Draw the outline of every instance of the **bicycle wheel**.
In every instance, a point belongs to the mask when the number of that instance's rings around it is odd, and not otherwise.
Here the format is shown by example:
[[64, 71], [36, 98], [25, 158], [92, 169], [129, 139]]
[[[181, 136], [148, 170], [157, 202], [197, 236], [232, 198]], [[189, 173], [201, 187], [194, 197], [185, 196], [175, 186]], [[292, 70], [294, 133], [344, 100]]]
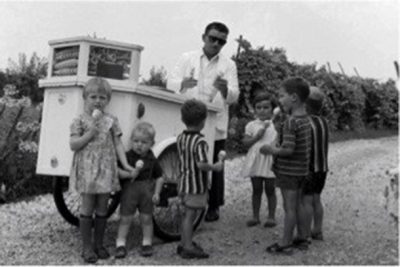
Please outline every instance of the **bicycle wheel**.
[[[158, 157], [159, 162], [164, 172], [165, 178], [164, 176], [165, 181], [160, 196], [160, 203], [154, 207], [153, 218], [154, 232], [156, 236], [166, 241], [175, 241], [180, 239], [180, 234], [182, 210], [178, 196], [178, 191], [179, 159], [176, 144], [172, 144], [165, 149]], [[205, 209], [197, 212], [193, 227], [193, 232], [197, 229], [201, 222], [205, 213]]]
[[[54, 186], [53, 195], [56, 207], [59, 212], [66, 221], [72, 225], [79, 226], [79, 220], [81, 200], [80, 194], [73, 190], [68, 190], [69, 186], [69, 177], [54, 177]], [[107, 217], [110, 217], [114, 213], [117, 208], [119, 204], [121, 195], [120, 191], [118, 192], [112, 193], [109, 202]]]

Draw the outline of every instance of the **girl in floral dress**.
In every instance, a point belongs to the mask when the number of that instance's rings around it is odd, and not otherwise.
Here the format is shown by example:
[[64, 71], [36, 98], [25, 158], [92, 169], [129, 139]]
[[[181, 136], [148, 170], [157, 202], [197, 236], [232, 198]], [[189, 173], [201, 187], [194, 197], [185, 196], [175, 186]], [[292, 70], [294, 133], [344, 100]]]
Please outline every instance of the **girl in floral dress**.
[[[110, 84], [104, 79], [96, 77], [89, 80], [83, 90], [84, 108], [84, 112], [74, 119], [70, 127], [71, 132], [70, 139], [70, 146], [74, 153], [73, 163], [70, 176], [72, 185], [81, 195], [82, 199], [80, 221], [80, 228], [83, 244], [83, 249], [82, 256], [85, 262], [93, 263], [99, 259], [107, 259], [110, 255], [103, 245], [103, 238], [106, 226], [108, 202], [111, 192], [120, 190], [117, 168], [117, 157], [121, 162], [123, 167], [128, 171], [134, 172], [136, 170], [128, 164], [121, 138], [122, 133], [117, 118], [103, 111], [110, 101], [112, 90]], [[92, 244], [92, 225], [94, 225], [94, 244]]]
[[275, 141], [277, 134], [273, 121], [272, 123], [273, 110], [276, 106], [275, 102], [269, 94], [261, 93], [255, 96], [253, 103], [256, 119], [248, 123], [245, 128], [245, 134], [242, 141], [245, 146], [249, 148], [242, 170], [242, 174], [245, 178], [250, 176], [253, 190], [252, 195], [252, 200], [253, 218], [247, 222], [247, 226], [251, 227], [260, 224], [260, 209], [262, 196], [264, 189], [267, 196], [268, 202], [268, 218], [264, 225], [266, 227], [272, 227], [276, 225], [275, 218], [275, 213], [277, 202], [275, 190], [275, 176], [271, 169], [273, 158], [269, 155], [264, 155], [259, 152], [260, 147], [265, 144], [271, 144]]

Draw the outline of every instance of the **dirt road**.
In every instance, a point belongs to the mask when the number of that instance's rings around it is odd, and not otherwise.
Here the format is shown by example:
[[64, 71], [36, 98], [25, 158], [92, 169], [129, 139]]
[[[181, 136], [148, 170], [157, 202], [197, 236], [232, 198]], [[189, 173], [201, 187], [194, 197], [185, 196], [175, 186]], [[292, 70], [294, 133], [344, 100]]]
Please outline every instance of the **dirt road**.
[[[215, 223], [203, 223], [194, 238], [212, 255], [208, 260], [184, 260], [175, 254], [177, 243], [166, 243], [156, 240], [155, 253], [152, 258], [141, 258], [138, 253], [140, 234], [137, 220], [131, 234], [130, 250], [126, 259], [118, 260], [113, 258], [97, 263], [108, 265], [234, 265], [334, 265], [379, 265], [383, 264], [398, 265], [398, 230], [384, 208], [384, 189], [388, 182], [386, 171], [398, 165], [398, 136], [383, 139], [350, 141], [332, 144], [330, 148], [330, 173], [322, 197], [325, 204], [325, 224], [324, 233], [325, 241], [314, 241], [307, 252], [297, 251], [290, 257], [271, 255], [265, 252], [266, 246], [278, 239], [282, 233], [283, 214], [281, 198], [278, 189], [277, 227], [270, 229], [261, 227], [247, 228], [244, 224], [251, 214], [251, 192], [250, 181], [238, 176], [243, 158], [238, 158], [227, 162], [226, 181], [226, 203], [222, 210], [221, 219]], [[0, 264], [11, 265], [55, 265], [64, 264], [69, 265], [84, 264], [80, 257], [81, 244], [78, 230], [65, 222], [57, 212], [51, 195], [43, 195], [31, 201], [8, 204], [0, 206]], [[107, 231], [106, 245], [113, 254], [117, 223], [115, 215], [110, 221]], [[262, 211], [262, 220], [266, 220], [266, 206], [263, 202]]]

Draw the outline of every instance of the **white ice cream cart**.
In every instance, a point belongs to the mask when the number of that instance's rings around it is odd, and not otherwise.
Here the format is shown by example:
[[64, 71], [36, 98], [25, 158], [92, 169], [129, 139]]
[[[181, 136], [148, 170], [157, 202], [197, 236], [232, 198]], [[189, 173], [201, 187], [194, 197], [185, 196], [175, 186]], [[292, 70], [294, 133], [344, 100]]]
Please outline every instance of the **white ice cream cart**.
[[[82, 88], [88, 80], [94, 76], [106, 78], [112, 86], [113, 92], [111, 100], [107, 110], [118, 118], [123, 132], [122, 140], [127, 150], [129, 146], [129, 136], [134, 124], [140, 120], [148, 121], [156, 127], [156, 138], [153, 150], [164, 170], [166, 182], [163, 189], [160, 204], [155, 208], [154, 217], [155, 234], [162, 238], [172, 240], [179, 238], [180, 211], [177, 199], [177, 185], [178, 163], [176, 143], [176, 137], [185, 128], [180, 119], [180, 108], [185, 98], [168, 90], [138, 84], [140, 60], [142, 46], [89, 37], [75, 37], [49, 41], [50, 49], [48, 74], [46, 78], [39, 81], [39, 86], [44, 89], [44, 100], [37, 166], [37, 174], [54, 176], [54, 196], [56, 205], [62, 216], [70, 223], [78, 225], [80, 198], [73, 188], [69, 188], [68, 181], [73, 154], [69, 147], [70, 124], [77, 115], [83, 112]], [[212, 160], [215, 132], [216, 114], [220, 108], [208, 103], [208, 118], [203, 132], [209, 144], [209, 160]], [[119, 203], [119, 192], [115, 192], [110, 202], [109, 216], [115, 211]], [[204, 214], [203, 211], [196, 220], [195, 227], [199, 225]]]

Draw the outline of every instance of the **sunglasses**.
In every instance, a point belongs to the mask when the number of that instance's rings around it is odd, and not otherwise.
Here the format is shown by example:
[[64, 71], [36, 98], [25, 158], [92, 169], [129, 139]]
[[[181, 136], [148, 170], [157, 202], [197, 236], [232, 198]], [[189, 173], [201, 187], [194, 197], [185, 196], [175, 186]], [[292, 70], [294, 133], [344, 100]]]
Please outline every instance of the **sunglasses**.
[[209, 35], [207, 35], [208, 38], [211, 43], [219, 42], [217, 43], [222, 46], [226, 44], [227, 41], [223, 39], [213, 36]]

